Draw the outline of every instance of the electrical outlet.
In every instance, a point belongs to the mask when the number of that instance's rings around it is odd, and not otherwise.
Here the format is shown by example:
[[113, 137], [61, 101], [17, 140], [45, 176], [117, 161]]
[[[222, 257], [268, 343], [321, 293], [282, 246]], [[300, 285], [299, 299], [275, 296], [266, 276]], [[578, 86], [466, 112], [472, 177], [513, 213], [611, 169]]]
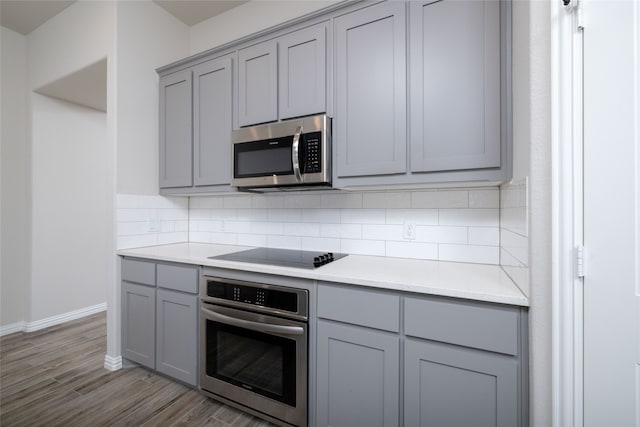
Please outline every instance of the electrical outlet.
[[404, 222], [403, 225], [403, 239], [408, 240], [415, 240], [416, 236], [416, 224], [413, 222]]

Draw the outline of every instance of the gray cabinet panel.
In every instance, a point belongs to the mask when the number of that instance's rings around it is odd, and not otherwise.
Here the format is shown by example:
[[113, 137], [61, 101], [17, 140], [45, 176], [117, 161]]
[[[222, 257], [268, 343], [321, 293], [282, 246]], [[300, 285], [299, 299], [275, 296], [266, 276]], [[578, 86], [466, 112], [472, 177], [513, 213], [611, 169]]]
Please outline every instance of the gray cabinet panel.
[[238, 117], [239, 126], [245, 126], [278, 120], [278, 106], [277, 45], [275, 41], [270, 40], [238, 51], [238, 74], [239, 78], [238, 85], [238, 106], [239, 110]]
[[157, 317], [156, 358], [156, 370], [191, 385], [196, 385], [197, 377], [197, 304], [198, 300], [197, 295], [191, 295], [173, 291], [157, 289]]
[[369, 290], [348, 289], [334, 286], [318, 285], [318, 317], [325, 318], [399, 333], [400, 327], [400, 299], [398, 295], [380, 293]]
[[194, 185], [198, 186], [221, 185], [229, 185], [231, 178], [230, 164], [231, 160], [232, 101], [232, 61], [230, 57], [205, 62], [193, 69], [194, 81], [194, 121], [193, 125], [194, 137]]
[[518, 355], [519, 315], [519, 310], [515, 307], [492, 304], [470, 303], [440, 299], [420, 299], [406, 298], [405, 303], [405, 334], [407, 335], [512, 355]]
[[192, 85], [191, 70], [185, 70], [160, 78], [160, 85], [160, 179], [160, 188], [192, 186]]
[[336, 168], [338, 177], [345, 177], [405, 173], [407, 168], [406, 149], [406, 67], [405, 4], [401, 2], [385, 2], [335, 18], [336, 56], [336, 114], [334, 122], [334, 143], [337, 151]]
[[197, 266], [164, 264], [157, 264], [157, 284], [159, 287], [197, 294], [198, 290], [199, 269]]
[[520, 425], [518, 414], [517, 361], [511, 357], [436, 343], [415, 341], [409, 338], [405, 342], [405, 371], [404, 412], [405, 426], [492, 426], [503, 427]]
[[151, 369], [155, 369], [155, 311], [156, 307], [155, 300], [155, 288], [146, 286], [128, 283], [122, 283], [122, 349], [123, 357], [138, 363]]
[[154, 286], [155, 284], [156, 273], [155, 268], [155, 263], [124, 258], [121, 263], [121, 279], [126, 281], [139, 283]]
[[291, 33], [278, 39], [279, 79], [279, 115], [281, 119], [321, 113], [326, 111], [326, 24], [323, 23]]
[[416, 172], [473, 169], [500, 167], [501, 142], [500, 113], [500, 5], [498, 0], [474, 1], [445, 0], [437, 2], [430, 1], [410, 2], [410, 45], [412, 61], [411, 76], [411, 171]]
[[391, 334], [322, 321], [318, 321], [317, 392], [317, 426], [347, 427], [358, 426], [397, 426], [399, 422], [399, 338]]

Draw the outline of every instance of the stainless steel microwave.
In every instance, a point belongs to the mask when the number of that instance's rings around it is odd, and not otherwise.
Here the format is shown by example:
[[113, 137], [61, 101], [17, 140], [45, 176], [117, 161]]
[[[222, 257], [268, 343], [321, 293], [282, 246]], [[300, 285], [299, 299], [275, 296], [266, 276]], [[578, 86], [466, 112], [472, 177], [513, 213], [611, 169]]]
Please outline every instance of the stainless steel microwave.
[[327, 188], [331, 186], [331, 119], [324, 114], [282, 121], [275, 123], [243, 128], [232, 132], [232, 185], [241, 189], [264, 191], [270, 189], [290, 190]]

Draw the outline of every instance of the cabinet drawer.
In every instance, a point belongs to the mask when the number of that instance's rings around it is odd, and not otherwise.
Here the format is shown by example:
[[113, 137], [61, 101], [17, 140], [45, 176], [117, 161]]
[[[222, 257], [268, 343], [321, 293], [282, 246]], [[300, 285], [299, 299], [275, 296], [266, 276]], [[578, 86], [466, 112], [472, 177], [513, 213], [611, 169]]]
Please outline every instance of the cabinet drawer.
[[157, 283], [159, 287], [191, 293], [198, 293], [198, 282], [199, 270], [197, 266], [184, 266], [161, 264], [157, 264]]
[[155, 263], [124, 258], [121, 263], [121, 279], [124, 281], [132, 282], [155, 286]]
[[336, 286], [318, 285], [318, 316], [324, 318], [394, 332], [399, 332], [399, 316], [400, 311], [399, 296], [382, 293], [365, 289], [350, 289]]
[[405, 298], [405, 334], [411, 336], [512, 355], [518, 355], [519, 308], [505, 306], [473, 303], [465, 301], [457, 302], [438, 299], [425, 299]]

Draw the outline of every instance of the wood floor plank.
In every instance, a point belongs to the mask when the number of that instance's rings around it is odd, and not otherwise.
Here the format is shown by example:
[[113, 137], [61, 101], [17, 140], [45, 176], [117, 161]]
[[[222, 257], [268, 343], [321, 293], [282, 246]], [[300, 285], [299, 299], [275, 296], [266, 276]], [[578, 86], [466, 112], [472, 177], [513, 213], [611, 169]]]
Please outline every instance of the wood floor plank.
[[104, 356], [106, 352], [106, 316], [104, 312], [31, 333], [16, 333], [0, 338], [0, 427], [46, 427], [153, 426], [197, 426], [202, 425], [222, 427], [274, 427], [270, 423], [208, 398], [193, 389], [143, 368], [135, 367], [112, 372], [104, 369]]

